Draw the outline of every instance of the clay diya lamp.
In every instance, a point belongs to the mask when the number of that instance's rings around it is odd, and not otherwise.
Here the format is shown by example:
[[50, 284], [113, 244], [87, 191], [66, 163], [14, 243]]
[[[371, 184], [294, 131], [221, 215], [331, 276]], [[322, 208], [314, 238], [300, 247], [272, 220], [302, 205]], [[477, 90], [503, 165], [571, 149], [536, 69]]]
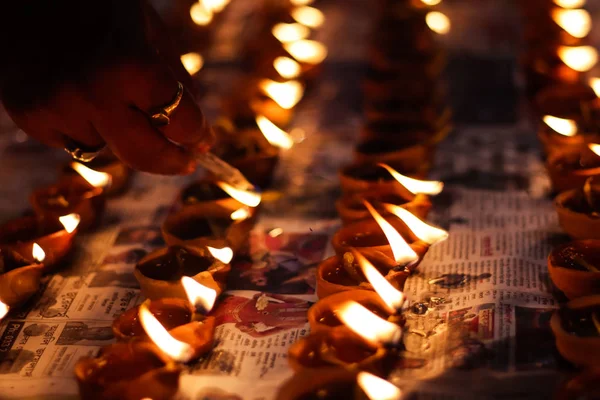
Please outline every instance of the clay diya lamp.
[[575, 239], [600, 239], [600, 200], [600, 187], [596, 178], [592, 178], [585, 183], [583, 188], [566, 191], [559, 194], [554, 201], [554, 205], [557, 212], [560, 226], [568, 235]]
[[33, 251], [34, 244], [37, 243], [45, 253], [45, 257], [43, 268], [45, 273], [53, 271], [58, 266], [69, 256], [74, 245], [75, 237], [78, 231], [79, 217], [77, 214], [70, 214], [59, 217], [58, 221], [54, 220], [43, 219], [38, 217], [23, 217], [8, 221], [0, 226], [0, 247], [14, 251], [24, 257], [29, 259]]
[[600, 295], [592, 295], [571, 300], [553, 314], [550, 323], [551, 327], [556, 339], [556, 345], [558, 350], [562, 356], [574, 364], [584, 367], [595, 369], [600, 368]]
[[5, 306], [14, 307], [24, 303], [39, 290], [40, 283], [44, 267], [42, 263], [44, 259], [45, 255], [42, 249], [36, 244], [34, 244], [32, 255], [29, 260], [14, 251], [0, 248], [0, 302]]
[[187, 246], [171, 246], [153, 252], [141, 259], [135, 267], [134, 274], [140, 284], [141, 290], [145, 297], [154, 300], [162, 298], [171, 298], [188, 299], [181, 281], [181, 277], [189, 277], [202, 285], [214, 290], [219, 294], [224, 290], [227, 276], [231, 268], [229, 263], [234, 255], [229, 248], [212, 248], [206, 249]]
[[355, 399], [357, 371], [350, 371], [342, 368], [330, 367], [312, 368], [303, 369], [295, 374], [282, 385], [277, 395], [276, 400], [307, 400], [312, 399], [327, 400], [350, 399]]
[[550, 277], [557, 288], [564, 292], [567, 297], [571, 299], [594, 294], [600, 294], [600, 240], [578, 240], [556, 247], [550, 254], [548, 258], [548, 266]]
[[576, 46], [584, 44], [591, 28], [591, 18], [588, 12], [582, 9], [566, 9], [559, 7], [552, 7], [545, 10], [545, 16], [542, 12], [537, 20], [538, 23], [531, 23], [525, 24], [523, 33], [524, 39], [530, 46], [534, 46], [540, 43], [546, 43], [550, 42], [570, 46]]
[[291, 80], [283, 82], [279, 82], [269, 79], [260, 79], [257, 84], [259, 89], [259, 94], [253, 97], [250, 101], [250, 108], [254, 111], [255, 115], [259, 115], [263, 116], [278, 126], [287, 126], [292, 118], [294, 108], [302, 98], [304, 94], [304, 85], [296, 80]]
[[201, 248], [209, 246], [217, 248], [230, 247], [235, 252], [241, 249], [247, 240], [254, 223], [253, 218], [232, 220], [237, 216], [214, 204], [208, 204], [201, 209], [193, 208], [184, 208], [168, 215], [162, 226], [162, 232], [165, 242], [170, 246], [193, 246]]
[[383, 347], [373, 346], [343, 326], [335, 328], [313, 332], [308, 336], [299, 340], [288, 349], [288, 361], [291, 367], [297, 372], [307, 368], [321, 368], [329, 366], [336, 366], [351, 370], [381, 370], [381, 363], [387, 352]]
[[81, 397], [87, 399], [118, 400], [138, 400], [142, 398], [151, 398], [157, 400], [167, 400], [172, 398], [178, 390], [179, 378], [182, 369], [156, 346], [147, 342], [135, 342], [133, 343], [118, 343], [103, 347], [96, 358], [85, 357], [80, 359], [75, 366], [75, 374], [78, 384]]
[[241, 209], [247, 209], [249, 216], [253, 214], [256, 209], [248, 207], [232, 197], [220, 187], [218, 183], [210, 179], [203, 179], [192, 183], [184, 188], [179, 194], [177, 201], [178, 208], [196, 208], [201, 209], [212, 203], [228, 212], [233, 213]]
[[415, 215], [422, 219], [426, 218], [432, 206], [429, 196], [420, 193], [416, 194], [412, 200], [407, 200], [396, 194], [391, 189], [388, 195], [384, 190], [374, 193], [367, 192], [356, 194], [347, 194], [338, 199], [335, 204], [338, 214], [342, 220], [343, 224], [348, 224], [352, 222], [372, 217], [364, 204], [364, 200], [369, 201], [378, 212], [383, 215], [389, 215], [388, 211], [381, 203], [395, 204], [406, 209]]
[[549, 115], [567, 119], [579, 120], [589, 118], [593, 109], [597, 107], [598, 98], [592, 86], [598, 78], [593, 78], [589, 81], [590, 85], [581, 82], [569, 83], [563, 83], [547, 87], [539, 92], [535, 98], [534, 106], [538, 115]]
[[106, 189], [110, 184], [110, 175], [92, 170], [79, 163], [73, 163], [73, 167], [81, 176], [64, 177], [57, 184], [35, 190], [30, 197], [30, 203], [37, 214], [51, 220], [57, 220], [62, 216], [74, 213], [80, 216], [79, 230], [87, 230], [98, 225], [103, 214], [106, 201]]
[[575, 120], [567, 118], [562, 118], [551, 115], [544, 115], [538, 130], [538, 137], [542, 145], [545, 154], [550, 155], [558, 153], [575, 153], [581, 149], [587, 142], [591, 142], [594, 138], [594, 135], [587, 134], [579, 131], [579, 127]]
[[549, 175], [554, 191], [559, 192], [582, 187], [588, 178], [593, 177], [600, 174], [600, 156], [595, 152], [600, 152], [600, 145], [590, 143], [588, 146], [583, 146], [573, 151], [560, 151], [550, 154], [545, 164], [546, 169]]
[[285, 53], [277, 55], [292, 59], [300, 65], [300, 72], [299, 76], [305, 81], [314, 79], [316, 77], [320, 74], [322, 62], [324, 61], [327, 56], [328, 51], [325, 45], [318, 41], [314, 40], [304, 40], [298, 40], [283, 44], [284, 52]]
[[[111, 179], [111, 184], [105, 188], [107, 196], [112, 196], [122, 194], [127, 188], [130, 182], [132, 174], [132, 170], [123, 163], [111, 153], [103, 153], [90, 162], [80, 163], [92, 170], [108, 174]], [[72, 166], [78, 162], [71, 162], [62, 167], [60, 172], [61, 172], [62, 177], [72, 177], [80, 174]]]
[[354, 149], [353, 162], [357, 164], [368, 164], [383, 163], [392, 164], [406, 170], [412, 171], [432, 165], [435, 148], [434, 144], [429, 141], [416, 142], [410, 138], [399, 137], [392, 139], [380, 139], [368, 140], [358, 144]]

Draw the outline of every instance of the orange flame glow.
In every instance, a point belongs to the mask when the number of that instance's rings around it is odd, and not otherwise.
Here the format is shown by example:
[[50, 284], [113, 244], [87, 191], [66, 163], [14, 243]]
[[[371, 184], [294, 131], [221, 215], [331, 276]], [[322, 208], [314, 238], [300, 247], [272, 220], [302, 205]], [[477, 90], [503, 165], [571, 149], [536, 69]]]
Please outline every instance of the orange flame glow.
[[32, 256], [35, 261], [39, 263], [43, 262], [46, 257], [46, 254], [44, 250], [36, 243], [34, 243], [32, 249]]
[[213, 13], [211, 9], [208, 9], [203, 3], [197, 2], [191, 6], [190, 11], [190, 16], [194, 23], [200, 26], [205, 26], [211, 23], [213, 18]]
[[338, 309], [337, 316], [346, 326], [364, 339], [371, 343], [376, 345], [385, 344], [396, 344], [400, 341], [402, 334], [402, 330], [399, 326], [380, 317], [355, 301], [350, 301], [341, 305]]
[[230, 0], [201, 0], [202, 5], [207, 9], [213, 11], [211, 12], [217, 13], [222, 12], [226, 6], [230, 3]]
[[180, 341], [172, 337], [164, 327], [154, 316], [149, 310], [146, 304], [141, 304], [139, 310], [139, 320], [149, 338], [166, 354], [173, 359], [180, 362], [186, 362], [190, 360], [194, 353], [193, 348], [188, 344]]
[[235, 211], [231, 212], [230, 218], [235, 221], [240, 221], [248, 219], [250, 216], [250, 211], [248, 207], [244, 206]]
[[397, 387], [388, 381], [370, 373], [362, 371], [357, 374], [357, 383], [365, 393], [370, 400], [400, 400], [402, 397], [402, 391]]
[[182, 285], [190, 303], [197, 309], [201, 308], [203, 312], [207, 313], [211, 311], [216, 301], [217, 293], [214, 289], [204, 286], [190, 277], [184, 275], [181, 279]]
[[71, 213], [73, 214], [70, 214], [59, 217], [59, 221], [60, 221], [64, 228], [68, 233], [72, 233], [78, 226], [81, 220], [79, 214]]
[[443, 189], [443, 183], [439, 181], [424, 181], [410, 178], [401, 174], [387, 164], [379, 163], [377, 165], [381, 167], [386, 169], [392, 176], [392, 177], [409, 191], [414, 194], [418, 194], [418, 193], [430, 195], [436, 195], [440, 193]]
[[204, 64], [204, 60], [202, 56], [198, 53], [194, 52], [190, 52], [181, 56], [180, 59], [184, 67], [190, 75], [194, 75], [202, 68]]
[[301, 70], [301, 66], [294, 60], [288, 57], [277, 57], [273, 63], [274, 69], [278, 72], [280, 76], [286, 79], [292, 79], [297, 78], [300, 74]]
[[384, 207], [391, 213], [395, 215], [402, 220], [415, 235], [421, 240], [431, 245], [435, 244], [448, 238], [448, 232], [442, 229], [430, 225], [421, 220], [409, 211], [403, 208], [393, 204], [383, 204]]
[[216, 184], [230, 196], [236, 200], [250, 207], [255, 207], [259, 205], [261, 201], [261, 195], [255, 192], [242, 190], [236, 188], [230, 185], [225, 182], [220, 181]]
[[310, 34], [310, 29], [306, 26], [299, 23], [279, 23], [274, 25], [271, 32], [281, 43], [288, 43], [293, 42], [299, 40], [306, 39]]
[[597, 50], [591, 46], [559, 46], [558, 51], [558, 56], [567, 66], [576, 71], [581, 72], [586, 72], [596, 65], [598, 58]]
[[578, 129], [577, 125], [574, 120], [560, 118], [548, 115], [543, 117], [544, 123], [554, 131], [562, 135], [571, 137], [577, 134]]
[[600, 97], [600, 78], [596, 77], [591, 77], [588, 82], [590, 86], [594, 91], [597, 97]]
[[95, 187], [106, 187], [111, 184], [112, 178], [110, 174], [96, 171], [82, 164], [75, 162], [71, 162], [71, 167], [91, 185]]
[[6, 304], [1, 301], [0, 302], [0, 321], [7, 315], [10, 310], [10, 307]]
[[301, 100], [304, 93], [304, 86], [299, 81], [293, 80], [285, 82], [276, 82], [269, 79], [264, 79], [259, 82], [259, 87], [266, 95], [272, 99], [281, 107], [285, 109], [291, 109]]
[[586, 10], [580, 9], [554, 9], [551, 14], [554, 21], [563, 29], [572, 36], [576, 38], [583, 38], [587, 36], [591, 30], [592, 24], [590, 15]]
[[554, 3], [560, 7], [570, 9], [579, 8], [583, 7], [586, 3], [586, 0], [554, 0]]
[[325, 18], [322, 12], [318, 9], [313, 7], [307, 6], [301, 6], [292, 10], [291, 13], [292, 18], [301, 24], [307, 27], [315, 29], [321, 26], [324, 22]]
[[290, 0], [290, 3], [295, 6], [301, 6], [313, 4], [314, 0]]
[[422, 0], [420, 1], [426, 5], [431, 6], [432, 6], [440, 4], [442, 0]]
[[600, 156], [600, 144], [593, 143], [589, 143], [588, 146], [589, 149], [597, 155]]
[[363, 202], [365, 206], [381, 228], [389, 242], [394, 259], [399, 264], [406, 264], [414, 261], [418, 259], [418, 256], [412, 248], [408, 244], [396, 229], [377, 212], [368, 201], [364, 200]]
[[279, 147], [285, 149], [290, 149], [294, 143], [292, 139], [289, 134], [278, 127], [265, 117], [260, 115], [256, 117], [256, 122], [260, 130], [263, 134], [269, 143], [274, 146]]
[[207, 246], [207, 248], [213, 257], [221, 262], [225, 264], [228, 264], [233, 258], [233, 251], [231, 248], [227, 247], [220, 248], [220, 249]]
[[293, 42], [284, 44], [284, 47], [291, 56], [298, 61], [310, 64], [319, 64], [327, 57], [327, 48], [322, 43], [312, 40], [299, 40]]
[[350, 249], [366, 278], [371, 284], [373, 288], [385, 303], [393, 314], [397, 313], [401, 308], [404, 302], [405, 298], [403, 293], [392, 286], [385, 278], [362, 254], [354, 249]]
[[433, 11], [426, 14], [426, 22], [429, 28], [433, 31], [439, 34], [445, 35], [450, 31], [451, 25], [449, 18], [444, 14], [437, 11]]

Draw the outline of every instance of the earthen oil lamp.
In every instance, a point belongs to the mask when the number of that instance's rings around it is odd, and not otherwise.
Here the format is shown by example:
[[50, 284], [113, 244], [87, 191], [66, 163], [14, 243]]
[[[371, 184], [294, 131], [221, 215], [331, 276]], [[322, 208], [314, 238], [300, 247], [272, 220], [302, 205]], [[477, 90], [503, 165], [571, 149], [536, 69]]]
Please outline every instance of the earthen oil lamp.
[[559, 192], [582, 187], [588, 178], [595, 176], [600, 174], [600, 145], [591, 143], [586, 146], [582, 146], [574, 151], [558, 151], [549, 155], [545, 165], [549, 175], [554, 190]]
[[597, 370], [600, 366], [600, 295], [593, 295], [591, 296], [581, 297], [570, 301], [554, 313], [551, 319], [550, 324], [556, 339], [556, 345], [558, 350], [562, 356], [571, 362], [577, 365]]
[[232, 213], [247, 206], [232, 197], [226, 192], [212, 179], [202, 179], [191, 184], [185, 187], [180, 193], [177, 200], [177, 204], [178, 208], [185, 207], [203, 208], [212, 203]]
[[[199, 208], [183, 208], [170, 214], [163, 223], [162, 232], [166, 243], [171, 246], [176, 245], [186, 245], [200, 247], [210, 246], [219, 248], [227, 246], [237, 252], [245, 243], [254, 222], [251, 213], [244, 213], [243, 217], [250, 215], [250, 218], [240, 218], [239, 212], [231, 213], [217, 205], [209, 203], [205, 207]], [[250, 207], [257, 207], [261, 200], [261, 195], [255, 192], [239, 190], [224, 182], [218, 182], [219, 186], [230, 195]]]
[[74, 213], [78, 214], [81, 220], [79, 230], [87, 230], [97, 225], [104, 211], [106, 199], [106, 189], [111, 183], [110, 174], [94, 171], [79, 163], [73, 163], [72, 166], [81, 176], [64, 177], [57, 184], [36, 190], [31, 194], [30, 199], [33, 208], [37, 214], [51, 220], [55, 220], [64, 215]]
[[42, 263], [45, 257], [45, 253], [37, 243], [34, 243], [31, 258], [27, 259], [14, 251], [0, 248], [0, 303], [5, 307], [14, 307], [22, 304], [38, 291], [44, 267]]
[[283, 82], [278, 82], [268, 79], [261, 79], [258, 83], [259, 92], [250, 99], [250, 107], [255, 115], [261, 115], [268, 119], [277, 125], [282, 126], [288, 125], [293, 115], [293, 109], [302, 98], [304, 93], [304, 88], [303, 84], [296, 80], [290, 80]]
[[295, 60], [300, 66], [300, 71], [299, 75], [304, 81], [313, 79], [320, 74], [322, 63], [327, 56], [328, 51], [325, 45], [315, 40], [308, 40], [304, 39], [282, 44], [285, 51], [277, 56], [286, 57]]
[[550, 277], [557, 288], [564, 292], [567, 297], [571, 299], [594, 294], [600, 294], [600, 240], [578, 240], [559, 246], [552, 250], [548, 258], [548, 266]]
[[587, 135], [579, 131], [578, 125], [575, 120], [565, 118], [561, 118], [551, 115], [544, 115], [538, 131], [538, 137], [542, 145], [545, 154], [548, 155], [567, 152], [571, 153], [576, 152], [589, 140], [591, 135]]
[[435, 148], [435, 143], [429, 139], [416, 142], [409, 137], [401, 137], [390, 139], [378, 139], [368, 140], [360, 143], [355, 147], [353, 157], [353, 162], [360, 164], [368, 164], [385, 163], [400, 166], [405, 170], [414, 171], [422, 168], [426, 169], [432, 165]]
[[559, 224], [564, 231], [574, 239], [600, 239], [600, 199], [600, 189], [597, 178], [589, 178], [581, 189], [574, 189], [560, 193], [554, 200], [554, 205], [558, 215]]
[[531, 47], [542, 43], [557, 43], [569, 46], [577, 46], [585, 44], [585, 39], [588, 35], [592, 27], [592, 22], [589, 13], [583, 9], [567, 9], [560, 7], [553, 7], [547, 10], [544, 21], [540, 20], [539, 23], [533, 23], [525, 24], [524, 29], [524, 36], [525, 40]]
[[[104, 152], [93, 160], [87, 163], [82, 163], [88, 168], [100, 172], [105, 173], [109, 175], [111, 184], [109, 186], [105, 187], [106, 195], [111, 196], [121, 194], [126, 190], [129, 184], [132, 173], [131, 169], [124, 164], [111, 153], [106, 153]], [[73, 165], [79, 163], [71, 162], [68, 164], [63, 166], [61, 170], [62, 177], [72, 177], [80, 174], [74, 169]]]
[[35, 242], [42, 248], [45, 253], [45, 258], [43, 266], [43, 271], [47, 273], [52, 271], [69, 256], [74, 245], [74, 240], [77, 233], [77, 228], [80, 220], [78, 214], [70, 214], [59, 217], [58, 221], [39, 218], [40, 217], [23, 217], [8, 221], [0, 226], [0, 247], [16, 252], [25, 258], [29, 258], [32, 253]]
[[233, 253], [229, 247], [217, 248], [207, 247], [207, 249], [185, 246], [171, 246], [153, 252], [141, 259], [133, 272], [140, 284], [141, 290], [145, 297], [154, 300], [165, 298], [188, 299], [180, 279], [186, 276], [209, 288], [214, 290], [219, 294], [224, 290], [227, 276], [231, 268], [229, 263], [233, 257]]

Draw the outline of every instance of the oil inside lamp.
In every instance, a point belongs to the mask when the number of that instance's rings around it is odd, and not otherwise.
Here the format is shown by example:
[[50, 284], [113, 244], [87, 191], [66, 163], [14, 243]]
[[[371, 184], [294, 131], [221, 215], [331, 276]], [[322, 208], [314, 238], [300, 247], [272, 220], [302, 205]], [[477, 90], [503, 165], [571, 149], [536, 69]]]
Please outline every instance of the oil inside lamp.
[[313, 7], [307, 6], [302, 6], [295, 8], [291, 11], [291, 15], [294, 20], [303, 25], [310, 28], [317, 28], [321, 26], [324, 22], [325, 18], [322, 12], [318, 9]]
[[596, 77], [593, 77], [589, 79], [588, 83], [589, 85], [593, 90], [597, 97], [600, 97], [600, 78]]
[[341, 305], [338, 311], [338, 318], [350, 329], [367, 341], [376, 345], [395, 346], [399, 344], [402, 336], [402, 330], [399, 326], [380, 317], [355, 301], [350, 301], [345, 304]]
[[301, 100], [304, 93], [304, 87], [299, 81], [293, 80], [280, 83], [267, 79], [263, 79], [259, 84], [260, 89], [269, 97], [277, 103], [281, 107], [287, 110], [293, 107]]
[[563, 8], [570, 9], [579, 8], [583, 7], [586, 3], [587, 0], [554, 0], [554, 3], [559, 6]]
[[228, 247], [218, 248], [207, 246], [207, 248], [211, 255], [218, 260], [225, 264], [229, 264], [230, 262], [233, 258], [233, 253], [232, 249]]
[[42, 263], [46, 257], [45, 251], [36, 243], [33, 243], [32, 250], [32, 256], [34, 260], [38, 263]]
[[214, 306], [217, 296], [217, 292], [213, 289], [207, 287], [197, 282], [190, 277], [184, 276], [181, 280], [182, 285], [190, 303], [192, 304], [198, 313], [208, 313]]
[[76, 230], [81, 220], [80, 216], [75, 213], [71, 213], [73, 214], [70, 214], [59, 217], [59, 220], [62, 225], [67, 233], [71, 233]]
[[571, 137], [577, 134], [578, 128], [576, 122], [570, 119], [565, 119], [552, 116], [546, 114], [543, 118], [544, 123], [548, 126], [554, 131], [562, 135]]
[[306, 39], [310, 34], [310, 29], [306, 26], [299, 23], [279, 23], [274, 25], [271, 31], [274, 37], [282, 43], [286, 43], [293, 42], [299, 40]]
[[387, 164], [379, 163], [377, 165], [381, 167], [386, 169], [391, 175], [397, 181], [409, 191], [414, 194], [419, 194], [436, 195], [440, 193], [443, 189], [443, 183], [439, 181], [426, 181], [414, 179], [401, 174]]
[[591, 29], [591, 18], [589, 14], [586, 10], [578, 9], [554, 9], [551, 14], [553, 20], [563, 29], [572, 36], [576, 38], [583, 38], [587, 36]]
[[444, 14], [440, 12], [436, 11], [432, 11], [426, 14], [425, 20], [428, 26], [431, 30], [439, 34], [446, 35], [450, 30], [451, 24], [449, 18]]
[[234, 221], [242, 221], [248, 219], [250, 216], [250, 211], [248, 207], [241, 207], [231, 213], [230, 218]]
[[365, 276], [376, 292], [388, 307], [392, 314], [398, 313], [401, 309], [405, 299], [405, 297], [403, 293], [392, 286], [374, 266], [359, 252], [355, 249], [350, 249]]
[[141, 304], [139, 310], [139, 319], [146, 333], [151, 340], [156, 345], [166, 354], [175, 361], [186, 363], [194, 356], [194, 350], [190, 345], [174, 338], [154, 316], [145, 304]]
[[400, 400], [402, 397], [402, 391], [397, 387], [391, 383], [377, 376], [367, 372], [363, 371], [358, 373], [357, 378], [357, 382], [360, 387], [365, 393], [370, 400]]
[[390, 244], [391, 249], [395, 262], [399, 265], [408, 265], [418, 260], [419, 258], [417, 254], [409, 245], [395, 228], [378, 213], [369, 202], [365, 200], [363, 203], [373, 217], [381, 228]]
[[204, 64], [204, 60], [202, 56], [198, 53], [194, 52], [190, 52], [181, 56], [180, 59], [184, 67], [190, 75], [194, 75], [202, 68]]
[[297, 62], [290, 58], [281, 56], [276, 58], [273, 63], [274, 68], [278, 72], [280, 76], [286, 79], [292, 79], [297, 78], [300, 74], [301, 70], [301, 66]]
[[250, 207], [256, 207], [260, 204], [261, 200], [261, 195], [257, 192], [238, 189], [232, 186], [225, 182], [220, 181], [216, 183], [219, 187], [236, 200]]
[[589, 70], [597, 63], [598, 57], [597, 50], [591, 46], [559, 46], [558, 53], [559, 58], [569, 67], [574, 70], [580, 72], [585, 72]]
[[224, 10], [224, 9], [230, 2], [230, 0], [201, 0], [201, 2], [206, 9], [210, 10], [215, 13], [219, 13]]
[[256, 122], [260, 130], [271, 145], [285, 149], [290, 149], [294, 143], [292, 139], [289, 134], [278, 127], [268, 119], [262, 115], [256, 116]]
[[327, 48], [320, 42], [312, 40], [299, 40], [293, 42], [284, 44], [284, 47], [291, 56], [298, 61], [309, 64], [319, 64], [327, 57]]
[[6, 304], [1, 301], [0, 302], [0, 321], [7, 315], [10, 310], [10, 307]]
[[213, 14], [212, 10], [206, 7], [203, 3], [199, 2], [195, 2], [190, 9], [190, 16], [194, 23], [200, 26], [205, 26], [211, 23], [213, 18]]
[[400, 218], [419, 239], [431, 245], [447, 239], [448, 235], [448, 232], [442, 229], [429, 225], [404, 208], [398, 206], [393, 204], [387, 204], [382, 204], [386, 210]]

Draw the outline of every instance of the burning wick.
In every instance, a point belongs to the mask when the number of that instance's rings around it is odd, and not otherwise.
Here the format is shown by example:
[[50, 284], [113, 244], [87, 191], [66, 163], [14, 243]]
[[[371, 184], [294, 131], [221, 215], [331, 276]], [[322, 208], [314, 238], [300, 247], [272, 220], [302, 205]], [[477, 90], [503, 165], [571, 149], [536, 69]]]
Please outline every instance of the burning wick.
[[208, 9], [204, 4], [200, 2], [196, 2], [191, 6], [190, 11], [190, 16], [194, 23], [200, 26], [205, 26], [211, 23], [213, 18], [213, 14], [212, 10]]
[[240, 221], [248, 219], [250, 216], [250, 212], [248, 207], [244, 206], [235, 211], [231, 212], [230, 218], [235, 221]]
[[146, 304], [141, 304], [139, 310], [139, 320], [149, 338], [166, 354], [171, 358], [176, 361], [184, 363], [190, 361], [194, 354], [194, 349], [188, 344], [180, 341], [172, 337], [164, 327], [154, 316], [148, 309]]
[[221, 248], [219, 249], [208, 246], [207, 247], [207, 248], [213, 257], [225, 264], [228, 264], [233, 258], [233, 252], [231, 248], [227, 247]]
[[201, 0], [201, 2], [204, 6], [207, 9], [213, 11], [214, 13], [218, 13], [224, 10], [225, 7], [229, 4], [230, 0]]
[[439, 34], [446, 35], [450, 30], [451, 24], [449, 18], [444, 14], [440, 12], [436, 11], [432, 11], [427, 14], [425, 18], [428, 26], [431, 30]]
[[111, 175], [109, 174], [93, 170], [82, 164], [77, 162], [71, 162], [71, 167], [91, 185], [94, 187], [98, 187], [105, 188], [111, 185], [112, 179]]
[[569, 34], [576, 38], [584, 38], [589, 34], [592, 24], [590, 15], [586, 10], [578, 9], [554, 9], [552, 12], [552, 19], [563, 29]]
[[355, 248], [350, 249], [367, 280], [371, 283], [375, 291], [385, 303], [388, 307], [392, 314], [399, 314], [402, 308], [405, 298], [403, 293], [392, 286], [378, 270], [359, 252]]
[[585, 72], [589, 70], [597, 63], [598, 57], [597, 50], [591, 46], [559, 46], [558, 51], [558, 55], [562, 62], [572, 69], [579, 72]]
[[46, 257], [45, 251], [36, 243], [33, 243], [32, 250], [32, 256], [36, 263], [42, 263]]
[[198, 53], [194, 52], [190, 52], [181, 56], [180, 59], [184, 67], [191, 76], [198, 72], [202, 68], [204, 64], [204, 60], [202, 56]]
[[299, 6], [308, 5], [313, 3], [315, 1], [313, 0], [290, 0], [290, 2], [292, 5]]
[[597, 97], [600, 97], [600, 78], [596, 77], [593, 77], [589, 79], [588, 83], [593, 90]]
[[6, 304], [1, 301], [0, 302], [0, 321], [7, 315], [10, 310], [10, 307]]
[[214, 289], [209, 288], [199, 283], [190, 277], [185, 276], [181, 278], [181, 282], [189, 301], [194, 307], [197, 313], [207, 314], [211, 311], [216, 301], [217, 293]]
[[59, 217], [59, 220], [63, 226], [67, 233], [71, 233], [76, 229], [79, 224], [81, 219], [79, 215], [80, 214], [73, 213], [71, 214], [70, 214]]
[[288, 57], [278, 57], [274, 60], [273, 65], [275, 69], [283, 78], [288, 79], [292, 79], [297, 78], [300, 74], [301, 70], [301, 66], [297, 62], [292, 59]]
[[595, 155], [600, 156], [600, 144], [593, 143], [589, 143], [588, 146], [588, 147]]
[[409, 245], [395, 228], [378, 213], [368, 201], [364, 200], [363, 203], [373, 217], [381, 228], [384, 234], [389, 242], [395, 262], [400, 266], [404, 266], [409, 265], [417, 261], [419, 258], [417, 254]]
[[225, 182], [220, 181], [216, 184], [230, 196], [241, 203], [247, 206], [252, 207], [256, 207], [260, 204], [261, 200], [261, 195], [258, 193], [252, 191], [248, 191], [237, 189]]
[[577, 134], [578, 128], [576, 122], [572, 120], [560, 118], [548, 115], [543, 117], [544, 123], [554, 131], [562, 135], [570, 137]]
[[401, 341], [402, 335], [402, 330], [399, 326], [380, 317], [355, 301], [350, 301], [340, 306], [337, 313], [338, 317], [346, 326], [364, 339], [373, 344], [377, 345], [382, 344], [388, 347], [397, 347]]
[[260, 89], [269, 97], [273, 100], [282, 108], [287, 110], [293, 108], [302, 99], [304, 92], [304, 86], [299, 81], [293, 80], [280, 83], [267, 79], [263, 79], [259, 84]]
[[278, 127], [268, 119], [265, 117], [260, 115], [256, 117], [256, 122], [260, 130], [269, 143], [274, 146], [284, 149], [289, 149], [293, 146], [294, 142], [288, 133], [284, 131]]
[[391, 174], [393, 178], [413, 194], [418, 194], [435, 195], [439, 194], [443, 190], [444, 184], [438, 181], [426, 181], [414, 179], [401, 174], [394, 169], [388, 165], [383, 163], [378, 163], [377, 165], [387, 170]]
[[318, 9], [313, 7], [307, 6], [301, 6], [292, 10], [291, 13], [292, 18], [301, 24], [307, 27], [315, 29], [321, 26], [324, 22], [325, 18], [322, 12]]
[[422, 0], [420, 1], [426, 5], [431, 6], [433, 6], [441, 3], [442, 0]]
[[586, 0], [554, 0], [554, 3], [559, 6], [563, 8], [571, 9], [575, 8], [579, 8], [583, 7], [586, 3]]
[[310, 29], [302, 24], [296, 23], [292, 23], [288, 24], [284, 23], [277, 23], [272, 29], [272, 33], [274, 37], [282, 43], [288, 43], [304, 39], [308, 37], [310, 33]]
[[417, 237], [424, 242], [428, 243], [430, 245], [440, 242], [448, 238], [448, 232], [442, 229], [434, 227], [424, 222], [407, 210], [399, 206], [392, 204], [387, 204], [387, 203], [382, 206], [391, 213], [400, 218]]
[[370, 400], [400, 400], [402, 397], [402, 391], [390, 382], [370, 373], [362, 371], [357, 374], [357, 383], [366, 394]]
[[312, 40], [299, 40], [293, 42], [284, 44], [285, 50], [295, 59], [300, 62], [311, 64], [319, 64], [327, 57], [327, 48], [322, 43]]

